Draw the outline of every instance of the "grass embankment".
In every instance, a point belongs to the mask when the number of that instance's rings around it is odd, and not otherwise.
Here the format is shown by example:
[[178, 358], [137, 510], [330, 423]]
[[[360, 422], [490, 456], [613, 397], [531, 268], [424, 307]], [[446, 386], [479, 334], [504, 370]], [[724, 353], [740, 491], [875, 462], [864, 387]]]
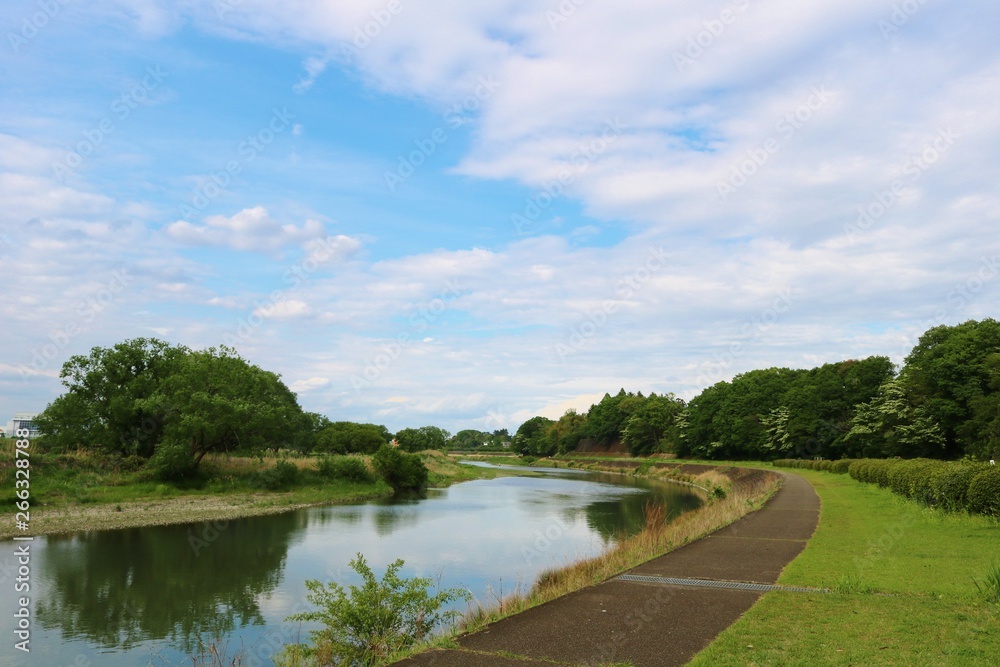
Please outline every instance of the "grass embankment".
[[[64, 454], [32, 453], [30, 470], [31, 530], [33, 536], [80, 530], [109, 529], [227, 519], [275, 513], [315, 505], [349, 502], [392, 495], [393, 490], [381, 479], [355, 480], [322, 475], [317, 468], [323, 457], [299, 456], [280, 456], [250, 457], [211, 455], [204, 457], [197, 478], [180, 482], [164, 482], [151, 480], [147, 471], [128, 460], [85, 451]], [[438, 487], [472, 479], [491, 478], [504, 473], [500, 471], [461, 465], [439, 452], [424, 452], [419, 455], [429, 469], [429, 485]], [[0, 505], [13, 509], [15, 496], [13, 458], [13, 454], [5, 451], [0, 468]], [[299, 472], [287, 483], [278, 483], [266, 474], [273, 471], [281, 461], [294, 465]], [[0, 525], [0, 539], [8, 539], [15, 534], [13, 523]], [[359, 457], [368, 466], [367, 457]]]
[[576, 563], [560, 569], [543, 572], [528, 593], [516, 592], [490, 605], [481, 605], [467, 614], [447, 637], [438, 638], [433, 644], [421, 647], [413, 653], [432, 648], [454, 648], [454, 636], [478, 631], [486, 625], [573, 592], [601, 582], [713, 532], [760, 508], [780, 488], [780, 478], [764, 472], [730, 468], [727, 475], [712, 469], [692, 476], [695, 484], [725, 489], [724, 493], [710, 494], [703, 508], [686, 513], [669, 523], [665, 523], [665, 509], [657, 506], [647, 507], [646, 528], [639, 534], [619, 540], [616, 546], [603, 555]]
[[805, 470], [799, 472], [814, 485], [822, 501], [820, 526], [803, 553], [786, 568], [778, 582], [787, 585], [833, 589], [831, 594], [768, 593], [748, 613], [694, 659], [693, 666], [804, 665], [995, 665], [1000, 649], [1000, 600], [988, 602], [973, 581], [986, 579], [993, 563], [1000, 563], [1000, 523], [996, 519], [933, 509], [843, 475]]

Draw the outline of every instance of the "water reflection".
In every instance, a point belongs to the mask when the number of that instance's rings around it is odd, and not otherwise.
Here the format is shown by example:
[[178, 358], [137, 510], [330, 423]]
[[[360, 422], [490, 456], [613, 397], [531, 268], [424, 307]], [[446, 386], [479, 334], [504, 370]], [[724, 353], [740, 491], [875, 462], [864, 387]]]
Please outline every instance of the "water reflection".
[[[304, 598], [306, 579], [336, 580], [343, 585], [356, 583], [346, 564], [360, 551], [378, 573], [398, 557], [407, 561], [402, 575], [440, 577], [442, 587], [465, 587], [483, 602], [502, 585], [505, 590], [518, 581], [528, 588], [540, 571], [599, 554], [620, 535], [636, 532], [644, 526], [644, 506], [652, 497], [665, 502], [671, 515], [696, 507], [701, 500], [685, 488], [615, 475], [556, 471], [551, 474], [479, 480], [428, 492], [426, 497], [397, 497], [353, 505], [328, 506], [225, 523], [118, 530], [47, 538], [37, 550], [41, 594], [35, 599], [39, 646], [46, 650], [44, 664], [69, 664], [81, 649], [100, 657], [96, 664], [124, 667], [148, 662], [143, 656], [168, 654], [176, 665], [184, 661], [200, 638], [220, 638], [236, 645], [275, 630]], [[0, 664], [31, 666], [9, 648], [0, 648]], [[3, 600], [0, 609], [9, 616]]]
[[49, 537], [40, 568], [49, 593], [37, 602], [36, 615], [42, 628], [61, 629], [65, 637], [86, 639], [101, 646], [128, 648], [143, 640], [168, 638], [188, 651], [201, 635], [216, 637], [227, 635], [241, 626], [264, 623], [257, 597], [278, 587], [292, 537], [306, 528], [306, 516], [301, 513], [287, 513], [269, 517], [217, 523], [92, 532], [66, 537]]

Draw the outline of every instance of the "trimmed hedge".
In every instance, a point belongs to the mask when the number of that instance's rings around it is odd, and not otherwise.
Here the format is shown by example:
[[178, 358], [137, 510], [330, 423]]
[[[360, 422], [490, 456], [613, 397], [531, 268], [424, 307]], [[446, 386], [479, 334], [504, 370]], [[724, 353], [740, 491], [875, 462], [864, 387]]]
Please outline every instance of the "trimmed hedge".
[[833, 472], [839, 474], [846, 474], [852, 459], [843, 459], [835, 461], [823, 460], [787, 459], [774, 460], [772, 464], [777, 467], [794, 468], [818, 470]]
[[968, 461], [949, 462], [929, 459], [865, 459], [839, 461], [783, 460], [774, 461], [774, 466], [846, 472], [854, 479], [860, 482], [875, 484], [907, 498], [932, 506], [940, 507], [952, 511], [964, 511], [1000, 517], [1000, 467]]
[[992, 466], [974, 475], [968, 489], [968, 504], [970, 511], [995, 516], [1000, 516], [1000, 469]]

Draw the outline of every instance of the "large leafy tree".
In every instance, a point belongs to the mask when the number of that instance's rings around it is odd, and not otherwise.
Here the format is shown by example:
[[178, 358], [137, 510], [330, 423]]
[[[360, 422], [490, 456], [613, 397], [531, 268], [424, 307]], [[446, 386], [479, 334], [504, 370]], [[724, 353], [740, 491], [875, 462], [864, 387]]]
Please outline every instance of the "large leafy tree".
[[622, 435], [623, 442], [630, 453], [634, 455], [646, 455], [659, 451], [676, 450], [675, 420], [685, 407], [685, 403], [672, 394], [660, 395], [653, 394], [638, 403], [631, 412]]
[[784, 438], [780, 446], [775, 442], [771, 443], [772, 453], [807, 458], [819, 455], [825, 458], [841, 458], [844, 453], [844, 439], [851, 428], [856, 406], [872, 400], [878, 393], [883, 384], [894, 377], [894, 367], [888, 357], [873, 357], [860, 360], [851, 360], [828, 364], [800, 373], [788, 387], [781, 400], [781, 408], [788, 410], [783, 432], [774, 432]]
[[556, 452], [563, 453], [574, 450], [582, 439], [588, 437], [589, 427], [587, 416], [580, 414], [574, 409], [569, 409], [555, 422], [550, 425], [548, 431], [549, 442], [546, 448], [545, 455], [549, 455]]
[[406, 428], [396, 433], [395, 438], [400, 448], [405, 451], [412, 452], [417, 452], [432, 449], [441, 450], [445, 449], [447, 440], [451, 437], [446, 430], [433, 426], [424, 426], [419, 428]]
[[1000, 459], [1000, 352], [987, 358], [985, 366], [988, 376], [988, 384], [989, 392], [971, 400], [972, 418], [959, 429], [959, 434], [967, 443], [965, 452], [982, 459]]
[[541, 456], [546, 456], [556, 451], [556, 445], [551, 439], [550, 430], [554, 422], [549, 418], [542, 416], [537, 416], [528, 420], [521, 425], [512, 439], [512, 450], [522, 455], [527, 454]]
[[987, 424], [973, 418], [974, 407], [978, 405], [982, 408], [984, 398], [995, 392], [991, 385], [991, 357], [1000, 352], [1000, 323], [991, 318], [980, 321], [970, 321], [954, 326], [940, 326], [930, 329], [922, 336], [908, 357], [901, 373], [904, 390], [912, 403], [923, 408], [928, 416], [940, 426], [946, 442], [945, 456], [958, 457], [965, 451], [978, 447], [982, 437], [978, 429]]
[[614, 397], [607, 393], [600, 402], [591, 406], [587, 416], [589, 435], [602, 445], [609, 445], [621, 439], [631, 412], [642, 399], [642, 394], [627, 393], [622, 389]]
[[900, 379], [892, 379], [884, 384], [879, 393], [872, 401], [859, 406], [845, 441], [848, 455], [858, 457], [941, 457], [945, 450], [946, 440], [942, 431], [935, 420], [931, 418], [922, 406], [913, 406], [907, 398], [903, 383]]
[[340, 454], [353, 453], [371, 454], [391, 440], [391, 436], [386, 426], [341, 421], [331, 423], [315, 435], [314, 451], [324, 453], [336, 453]]
[[247, 451], [281, 447], [295, 442], [301, 433], [311, 427], [310, 419], [301, 409], [294, 394], [274, 373], [265, 371], [243, 359], [231, 348], [223, 347], [188, 353], [154, 395], [142, 404], [166, 417], [163, 442], [156, 455], [170, 467], [179, 467], [185, 461], [194, 468], [208, 452], [240, 449]]
[[188, 353], [187, 348], [172, 346], [155, 338], [136, 338], [119, 343], [110, 348], [95, 347], [88, 356], [79, 355], [71, 357], [63, 366], [60, 376], [68, 391], [51, 403], [38, 417], [38, 423], [52, 445], [59, 447], [86, 446], [103, 448], [122, 455], [151, 456], [162, 439], [166, 419], [161, 407], [149, 402], [167, 378], [171, 376]]

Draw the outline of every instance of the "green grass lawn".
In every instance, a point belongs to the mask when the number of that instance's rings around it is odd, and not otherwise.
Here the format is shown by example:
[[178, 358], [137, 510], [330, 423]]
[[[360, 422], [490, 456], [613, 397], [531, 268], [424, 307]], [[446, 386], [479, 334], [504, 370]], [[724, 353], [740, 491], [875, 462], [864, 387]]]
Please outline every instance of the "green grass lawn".
[[1000, 563], [1000, 521], [931, 509], [873, 486], [859, 484], [846, 475], [797, 470], [814, 485], [822, 501], [821, 523], [804, 552], [785, 569], [778, 583], [797, 586], [831, 588], [838, 592], [830, 594], [770, 593], [690, 663], [696, 666], [741, 665], [1000, 665], [1000, 607], [983, 599], [972, 579], [984, 579], [993, 563]]

